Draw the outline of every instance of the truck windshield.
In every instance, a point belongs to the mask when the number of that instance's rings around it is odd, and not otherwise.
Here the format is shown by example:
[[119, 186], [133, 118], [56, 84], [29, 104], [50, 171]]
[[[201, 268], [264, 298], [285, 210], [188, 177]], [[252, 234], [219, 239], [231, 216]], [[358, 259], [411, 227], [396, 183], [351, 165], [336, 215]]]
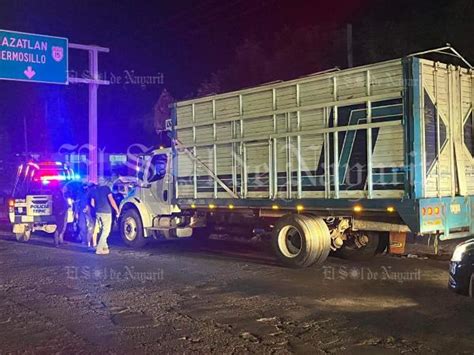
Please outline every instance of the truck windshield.
[[148, 180], [151, 182], [157, 181], [162, 179], [165, 177], [167, 170], [167, 163], [168, 159], [166, 154], [159, 154], [154, 156], [153, 155], [150, 165], [150, 171]]
[[137, 178], [143, 181], [154, 182], [160, 180], [164, 178], [167, 172], [167, 166], [168, 158], [167, 154], [159, 154], [151, 156], [145, 156], [141, 157], [138, 163], [138, 173]]

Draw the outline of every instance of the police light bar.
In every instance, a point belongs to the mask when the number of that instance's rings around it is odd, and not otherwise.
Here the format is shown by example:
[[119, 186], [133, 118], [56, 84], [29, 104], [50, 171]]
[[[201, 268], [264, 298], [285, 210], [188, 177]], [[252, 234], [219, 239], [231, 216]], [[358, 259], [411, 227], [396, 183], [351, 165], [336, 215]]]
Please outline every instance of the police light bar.
[[67, 179], [66, 176], [60, 175], [45, 175], [40, 177], [41, 181], [65, 181]]

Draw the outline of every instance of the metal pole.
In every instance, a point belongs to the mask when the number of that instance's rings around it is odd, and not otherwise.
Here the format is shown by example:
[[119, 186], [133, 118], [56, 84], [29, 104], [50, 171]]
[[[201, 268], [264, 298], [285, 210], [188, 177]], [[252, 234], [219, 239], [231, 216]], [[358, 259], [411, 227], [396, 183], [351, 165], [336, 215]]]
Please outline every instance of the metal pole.
[[[97, 99], [98, 85], [92, 82], [89, 86], [89, 181], [96, 183], [98, 182], [98, 134], [97, 111]], [[94, 80], [99, 80], [98, 65], [98, 51], [93, 49], [89, 51], [89, 68], [90, 74]]]
[[454, 142], [455, 136], [453, 132], [454, 128], [453, 117], [454, 113], [453, 112], [453, 105], [454, 101], [453, 97], [453, 79], [452, 70], [453, 66], [449, 65], [447, 69], [448, 80], [448, 111], [449, 119], [448, 117], [449, 125], [449, 131], [448, 129], [450, 148], [450, 161], [451, 183], [451, 194], [454, 198], [456, 194], [456, 179], [457, 177], [455, 167], [455, 159]]
[[[196, 125], [195, 105], [193, 102], [192, 107], [192, 118], [193, 126], [192, 130], [193, 140], [193, 153], [194, 157], [197, 157], [196, 138]], [[197, 177], [197, 172], [198, 174], [197, 167], [197, 159], [193, 159], [193, 195], [194, 199], [197, 199], [197, 191], [198, 193], [197, 186], [198, 182]]]
[[[441, 155], [440, 144], [441, 144], [440, 131], [440, 122], [439, 109], [436, 109], [436, 128], [437, 132], [436, 139], [436, 154], [438, 158], [437, 165], [437, 188], [438, 194], [437, 192], [438, 197], [441, 197], [441, 158], [440, 160]], [[435, 107], [439, 107], [438, 88], [438, 63], [435, 62], [433, 72], [434, 77], [433, 80], [433, 85], [435, 100]]]
[[[297, 161], [297, 198], [301, 198], [302, 196], [302, 185], [301, 158], [301, 137], [299, 134], [297, 137], [297, 157], [296, 155]], [[300, 95], [300, 88], [299, 84], [296, 84], [296, 96], [297, 104], [298, 108], [301, 104]], [[299, 109], [297, 112], [297, 130], [301, 132], [301, 113]]]
[[[333, 143], [333, 156], [334, 164], [333, 168], [334, 176], [334, 198], [339, 198], [339, 183], [340, 185], [339, 178], [339, 144], [338, 140], [339, 136], [339, 132], [334, 130]], [[337, 79], [334, 75], [333, 80], [333, 99], [336, 104], [338, 98], [337, 93]], [[338, 106], [336, 105], [333, 108], [334, 113], [333, 114], [333, 127], [337, 128], [338, 124]]]
[[97, 183], [98, 181], [98, 136], [97, 113], [97, 94], [99, 85], [108, 85], [110, 81], [104, 80], [100, 80], [98, 66], [98, 52], [108, 53], [110, 49], [97, 46], [69, 43], [69, 48], [88, 51], [89, 57], [89, 78], [69, 77], [68, 79], [69, 83], [76, 84], [87, 84], [89, 89], [89, 158], [88, 167], [89, 181]]

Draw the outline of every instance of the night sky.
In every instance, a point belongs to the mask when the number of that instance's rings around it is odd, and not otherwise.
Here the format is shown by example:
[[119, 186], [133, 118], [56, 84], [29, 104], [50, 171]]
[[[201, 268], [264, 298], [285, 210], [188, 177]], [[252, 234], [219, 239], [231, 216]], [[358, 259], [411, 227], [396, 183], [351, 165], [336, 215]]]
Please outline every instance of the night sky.
[[[153, 106], [165, 87], [177, 100], [195, 96], [201, 83], [213, 73], [232, 64], [236, 49], [245, 39], [261, 43], [267, 56], [274, 55], [288, 46], [285, 42], [275, 44], [275, 34], [281, 31], [305, 33], [305, 27], [318, 26], [320, 32], [328, 33], [329, 40], [324, 43], [309, 43], [305, 50], [320, 62], [297, 66], [293, 71], [272, 71], [269, 79], [284, 79], [293, 74], [302, 75], [324, 69], [331, 63], [343, 67], [347, 64], [341, 31], [349, 22], [354, 24], [354, 54], [355, 64], [401, 56], [412, 51], [443, 45], [448, 40], [473, 61], [472, 36], [473, 1], [424, 1], [346, 0], [334, 1], [246, 0], [158, 1], [122, 0], [84, 1], [32, 0], [0, 0], [0, 28], [4, 29], [67, 37], [72, 43], [95, 44], [110, 48], [111, 53], [100, 55], [100, 70], [105, 79], [124, 78], [130, 73], [139, 76], [163, 76], [163, 83], [145, 86], [133, 84], [117, 84], [100, 88], [99, 101], [99, 145], [110, 151], [122, 151], [131, 143], [153, 143], [153, 132], [143, 132], [143, 121], [149, 119]], [[61, 86], [0, 81], [0, 119], [1, 129], [10, 133], [2, 149], [14, 152], [23, 150], [23, 119], [28, 122], [28, 138], [31, 151], [55, 151], [63, 143], [80, 144], [87, 142], [87, 87], [82, 85]], [[82, 74], [87, 62], [81, 52], [70, 50], [70, 68]], [[235, 87], [246, 85], [247, 81], [231, 83]]]

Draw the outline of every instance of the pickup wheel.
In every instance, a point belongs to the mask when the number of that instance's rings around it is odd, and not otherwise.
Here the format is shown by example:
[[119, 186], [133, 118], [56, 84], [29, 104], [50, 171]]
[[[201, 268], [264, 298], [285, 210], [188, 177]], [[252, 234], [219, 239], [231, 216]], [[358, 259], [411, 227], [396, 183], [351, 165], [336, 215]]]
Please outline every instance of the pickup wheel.
[[347, 239], [342, 246], [342, 247], [335, 252], [335, 255], [347, 260], [364, 261], [369, 260], [375, 256], [382, 240], [380, 234], [376, 232], [365, 232], [360, 234], [354, 235]]
[[143, 247], [147, 244], [147, 240], [144, 236], [143, 226], [140, 215], [136, 210], [132, 208], [125, 211], [121, 217], [120, 222], [120, 232], [123, 240], [126, 245], [135, 248], [139, 248]]
[[277, 256], [280, 261], [287, 266], [300, 268], [307, 267], [316, 263], [319, 264], [323, 263], [329, 255], [331, 242], [330, 232], [324, 220], [316, 217], [296, 214], [291, 214], [285, 216], [278, 220], [273, 230], [272, 243]]
[[15, 233], [16, 239], [17, 241], [22, 242], [28, 242], [30, 240], [31, 236], [31, 230], [25, 230], [25, 232], [21, 233]]

